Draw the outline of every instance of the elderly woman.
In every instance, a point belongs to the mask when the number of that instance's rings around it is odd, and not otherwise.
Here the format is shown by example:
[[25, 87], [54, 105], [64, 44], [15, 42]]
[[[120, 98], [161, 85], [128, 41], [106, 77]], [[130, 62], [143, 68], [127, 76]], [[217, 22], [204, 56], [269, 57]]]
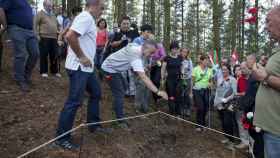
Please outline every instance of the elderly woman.
[[[236, 79], [232, 76], [231, 75], [231, 67], [228, 65], [223, 65], [221, 68], [223, 77], [219, 78], [217, 82], [217, 86], [215, 100], [215, 106], [217, 107], [222, 125], [223, 132], [227, 134], [232, 135], [234, 134], [234, 128], [237, 125], [235, 117], [235, 113], [232, 106], [231, 102], [236, 94], [237, 92], [237, 83]], [[232, 149], [233, 149], [234, 146], [233, 141], [234, 141], [232, 137], [226, 136], [226, 139], [221, 142], [224, 144], [228, 144], [227, 148]]]

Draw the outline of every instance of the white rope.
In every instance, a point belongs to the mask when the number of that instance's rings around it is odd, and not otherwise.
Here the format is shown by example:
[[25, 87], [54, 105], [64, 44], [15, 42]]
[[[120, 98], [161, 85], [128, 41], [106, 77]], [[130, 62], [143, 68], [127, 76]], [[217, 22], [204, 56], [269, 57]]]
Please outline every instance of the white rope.
[[146, 117], [158, 114], [162, 114], [171, 118], [178, 119], [176, 120], [182, 121], [186, 123], [200, 127], [216, 133], [224, 135], [238, 140], [242, 140], [241, 139], [232, 135], [230, 135], [220, 131], [200, 125], [196, 123], [186, 120], [183, 119], [169, 114], [161, 111], [156, 111], [158, 112], [154, 112], [146, 114], [134, 116], [111, 120], [98, 122], [92, 123], [81, 124], [75, 128], [74, 128], [51, 140], [33, 149], [17, 157], [18, 158], [23, 158], [28, 155], [46, 146], [63, 137], [68, 134], [72, 133], [77, 130], [83, 127], [86, 127], [99, 124], [104, 124], [121, 121], [134, 119], [139, 118]]
[[129, 120], [138, 118], [147, 117], [153, 115], [155, 115], [161, 113], [160, 111], [156, 111], [158, 112], [154, 112], [146, 114], [134, 116], [122, 118], [120, 119], [111, 120], [99, 122], [93, 123], [88, 123], [84, 125], [86, 126], [90, 126], [98, 124], [105, 124], [115, 122]]
[[70, 130], [45, 143], [19, 156], [16, 158], [23, 158], [28, 155], [48, 145], [63, 137], [68, 134], [72, 133], [77, 130], [83, 127], [86, 127], [99, 124], [103, 124], [115, 122], [121, 121], [134, 119], [143, 117], [147, 117], [153, 115], [159, 114], [161, 112], [159, 111], [155, 112], [154, 112], [146, 114], [136, 116], [126, 117], [124, 118], [111, 120], [98, 122], [93, 123], [89, 123], [85, 124], [83, 123], [78, 126], [77, 127]]
[[225, 133], [211, 128], [204, 126], [198, 124], [187, 120], [183, 119], [179, 117], [174, 116], [164, 112], [160, 111], [161, 114], [165, 115], [178, 120], [194, 125], [208, 130], [210, 131], [214, 131], [213, 132], [228, 136], [229, 137], [239, 140], [241, 140], [241, 139], [235, 136], [231, 135]]
[[42, 148], [50, 144], [66, 135], [71, 133], [79, 129], [80, 129], [80, 128], [85, 126], [85, 124], [81, 124], [75, 128], [72, 128], [74, 129], [68, 131], [61, 135], [43, 144], [25, 153], [17, 157], [18, 158], [22, 158]]

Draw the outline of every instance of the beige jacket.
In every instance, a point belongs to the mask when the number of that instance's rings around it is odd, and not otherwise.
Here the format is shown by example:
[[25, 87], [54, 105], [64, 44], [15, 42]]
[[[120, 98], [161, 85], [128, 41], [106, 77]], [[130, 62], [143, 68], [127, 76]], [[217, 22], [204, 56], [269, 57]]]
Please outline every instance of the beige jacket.
[[41, 10], [36, 16], [34, 22], [34, 30], [38, 37], [43, 38], [50, 38], [57, 39], [57, 38], [59, 31], [59, 25], [57, 19], [55, 15], [52, 15], [50, 16], [45, 13], [45, 11]]

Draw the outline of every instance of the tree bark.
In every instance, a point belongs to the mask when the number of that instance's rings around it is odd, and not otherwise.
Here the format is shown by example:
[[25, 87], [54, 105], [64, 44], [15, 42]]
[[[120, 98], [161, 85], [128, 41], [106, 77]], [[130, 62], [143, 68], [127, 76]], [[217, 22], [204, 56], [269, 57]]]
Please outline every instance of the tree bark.
[[166, 48], [167, 49], [169, 48], [170, 42], [170, 37], [171, 25], [170, 27], [171, 23], [170, 25], [171, 21], [171, 19], [170, 14], [171, 16], [170, 10], [171, 12], [170, 5], [170, 0], [164, 0], [164, 11], [165, 13], [164, 20], [165, 18], [164, 23], [164, 45]]
[[197, 0], [196, 7], [196, 29], [197, 27], [196, 34], [197, 38], [196, 39], [196, 50], [197, 54], [200, 53], [200, 29], [199, 20], [200, 22], [199, 15], [199, 0]]
[[[220, 45], [220, 20], [221, 12], [219, 4], [219, 0], [213, 0], [213, 5], [212, 3], [213, 7], [212, 6], [213, 10], [213, 28], [214, 38], [213, 36], [214, 48], [212, 48], [218, 52], [221, 52]], [[218, 57], [220, 58], [220, 56]], [[220, 61], [220, 59], [218, 60]]]

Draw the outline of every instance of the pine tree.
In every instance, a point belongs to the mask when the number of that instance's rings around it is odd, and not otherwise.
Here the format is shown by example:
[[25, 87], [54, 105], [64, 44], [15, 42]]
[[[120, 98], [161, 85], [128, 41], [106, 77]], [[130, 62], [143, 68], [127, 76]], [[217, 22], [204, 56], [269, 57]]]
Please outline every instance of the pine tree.
[[170, 0], [164, 0], [164, 14], [165, 12], [164, 17], [164, 46], [167, 48], [169, 48], [170, 42], [171, 25], [171, 7]]

